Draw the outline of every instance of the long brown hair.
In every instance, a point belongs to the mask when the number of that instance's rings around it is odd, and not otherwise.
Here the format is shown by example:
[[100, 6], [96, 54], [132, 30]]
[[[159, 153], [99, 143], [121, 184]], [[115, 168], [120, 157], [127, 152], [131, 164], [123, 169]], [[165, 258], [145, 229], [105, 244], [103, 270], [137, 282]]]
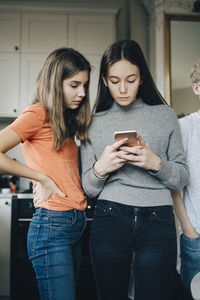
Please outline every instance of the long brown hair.
[[54, 139], [54, 148], [58, 151], [69, 138], [76, 136], [80, 141], [84, 142], [88, 140], [88, 127], [90, 120], [89, 89], [89, 82], [86, 88], [85, 95], [78, 109], [72, 110], [66, 108], [64, 103], [63, 86], [63, 80], [81, 71], [88, 70], [88, 77], [90, 78], [91, 67], [89, 63], [82, 54], [71, 48], [60, 48], [53, 51], [46, 59], [38, 75], [36, 82], [36, 89], [33, 104], [39, 103], [44, 106], [47, 112], [47, 117], [51, 125]]
[[116, 62], [124, 59], [135, 65], [139, 68], [142, 81], [142, 83], [140, 86], [137, 97], [141, 97], [145, 103], [150, 105], [167, 104], [162, 96], [158, 90], [152, 77], [149, 70], [143, 54], [142, 50], [136, 41], [130, 40], [122, 40], [114, 43], [109, 46], [105, 51], [102, 58], [100, 67], [100, 71], [97, 98], [93, 110], [94, 112], [98, 112], [108, 110], [112, 105], [114, 101], [107, 86], [106, 87], [103, 81], [103, 77], [107, 78], [109, 67], [113, 65]]

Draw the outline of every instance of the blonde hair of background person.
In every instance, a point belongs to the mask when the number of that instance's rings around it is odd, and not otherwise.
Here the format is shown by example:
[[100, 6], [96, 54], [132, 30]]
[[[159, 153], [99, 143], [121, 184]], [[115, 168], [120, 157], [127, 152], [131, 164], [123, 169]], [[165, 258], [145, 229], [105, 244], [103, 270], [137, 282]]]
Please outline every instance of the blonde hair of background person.
[[[83, 55], [71, 48], [59, 48], [48, 55], [37, 78], [35, 96], [32, 105], [28, 106], [14, 122], [0, 132], [0, 172], [28, 178], [34, 180], [35, 191], [34, 202], [36, 211], [30, 223], [27, 242], [29, 258], [33, 265], [36, 275], [41, 299], [64, 300], [75, 300], [75, 280], [79, 270], [81, 255], [81, 248], [80, 239], [86, 223], [85, 211], [86, 205], [86, 199], [81, 187], [78, 166], [78, 149], [74, 140], [75, 136], [83, 142], [88, 141], [88, 126], [90, 119], [89, 94], [90, 65]], [[27, 166], [15, 161], [4, 154], [21, 142], [21, 144]]]
[[[180, 241], [181, 265], [181, 277], [183, 282], [187, 289], [191, 292], [191, 283], [192, 279], [200, 270], [200, 217], [199, 219], [200, 211], [200, 162], [199, 158], [200, 136], [200, 108], [198, 111], [180, 119], [180, 124], [182, 135], [184, 148], [185, 148], [190, 174], [189, 184], [184, 187], [182, 196], [180, 191], [172, 191], [172, 195], [174, 200], [174, 206], [175, 212], [180, 223], [180, 234], [181, 232]], [[191, 70], [191, 74], [190, 75], [192, 83], [192, 91], [200, 98], [200, 60], [198, 60]]]

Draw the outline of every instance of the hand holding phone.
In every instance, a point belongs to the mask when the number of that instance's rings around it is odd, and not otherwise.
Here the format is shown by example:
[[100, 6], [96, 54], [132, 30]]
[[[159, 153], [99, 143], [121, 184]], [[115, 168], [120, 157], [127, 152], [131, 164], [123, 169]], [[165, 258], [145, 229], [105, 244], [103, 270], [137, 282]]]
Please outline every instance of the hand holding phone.
[[118, 141], [122, 139], [127, 137], [128, 139], [126, 143], [123, 145], [131, 147], [140, 145], [139, 141], [137, 137], [137, 132], [135, 130], [131, 130], [129, 131], [118, 131], [114, 133], [115, 142], [116, 141]]

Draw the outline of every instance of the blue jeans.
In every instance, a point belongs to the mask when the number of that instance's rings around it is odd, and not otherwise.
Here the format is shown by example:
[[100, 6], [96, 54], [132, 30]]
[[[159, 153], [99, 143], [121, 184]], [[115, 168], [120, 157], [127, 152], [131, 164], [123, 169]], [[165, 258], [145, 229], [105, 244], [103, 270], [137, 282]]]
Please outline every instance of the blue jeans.
[[36, 276], [41, 300], [75, 300], [75, 285], [80, 265], [81, 257], [81, 236], [86, 224], [86, 218], [85, 213], [74, 209], [67, 211], [57, 211], [47, 210], [43, 208], [37, 208], [29, 227], [27, 242], [28, 252], [29, 258], [32, 263]]
[[200, 272], [200, 237], [198, 238], [188, 238], [186, 237], [182, 234], [180, 238], [180, 245], [181, 265], [181, 277], [184, 284], [190, 293], [191, 293], [191, 282], [194, 276], [199, 272]]
[[134, 278], [135, 300], [173, 300], [174, 276], [176, 268], [177, 248], [176, 231], [173, 211], [172, 206], [146, 207], [135, 207], [104, 200], [98, 200], [95, 208], [94, 217], [91, 228], [90, 245], [91, 260], [93, 268], [99, 300], [128, 300], [128, 290], [132, 260], [134, 254]]

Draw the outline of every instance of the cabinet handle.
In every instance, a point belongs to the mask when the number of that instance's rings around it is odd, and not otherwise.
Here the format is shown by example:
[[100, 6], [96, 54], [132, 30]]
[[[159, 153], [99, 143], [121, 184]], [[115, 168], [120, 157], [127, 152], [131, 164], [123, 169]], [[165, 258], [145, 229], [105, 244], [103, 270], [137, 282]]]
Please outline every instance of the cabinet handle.
[[20, 47], [16, 46], [14, 47], [17, 52], [19, 49], [19, 48]]
[[13, 112], [17, 112], [17, 108], [16, 110], [14, 107]]
[[10, 204], [6, 201], [5, 204], [6, 205]]

